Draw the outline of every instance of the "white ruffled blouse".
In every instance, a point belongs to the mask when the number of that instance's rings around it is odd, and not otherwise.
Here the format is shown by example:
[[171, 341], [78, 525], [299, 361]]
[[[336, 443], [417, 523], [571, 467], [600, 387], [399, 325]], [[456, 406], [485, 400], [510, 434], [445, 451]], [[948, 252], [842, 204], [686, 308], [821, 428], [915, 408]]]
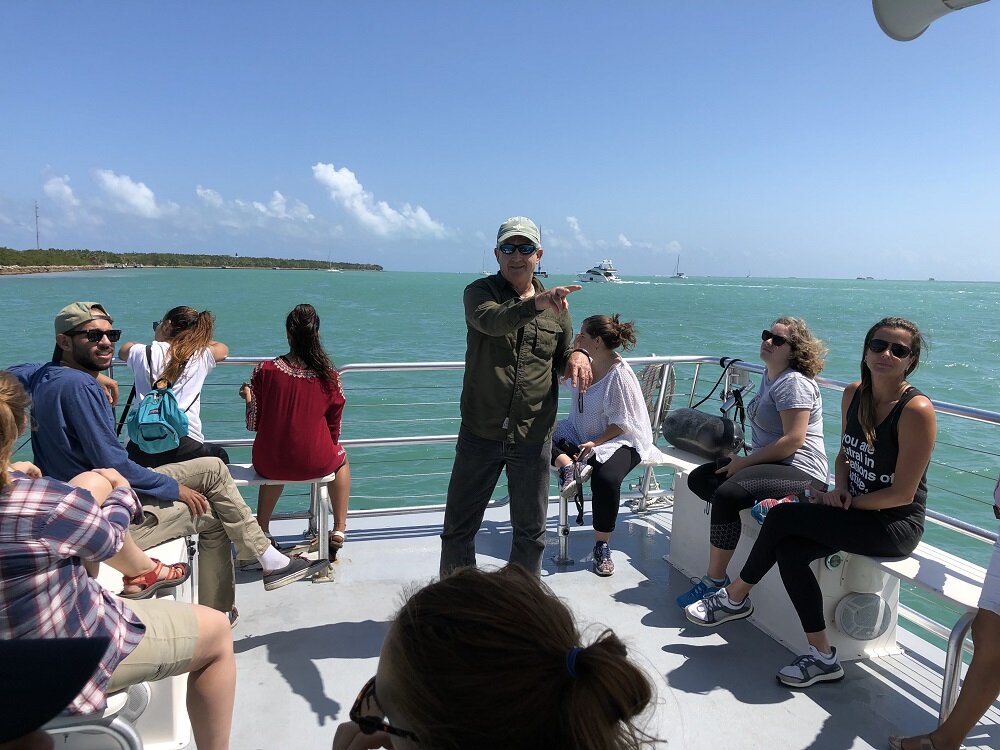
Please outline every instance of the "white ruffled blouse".
[[579, 408], [578, 388], [571, 387], [573, 396], [568, 417], [557, 424], [553, 440], [564, 438], [576, 444], [598, 439], [612, 423], [623, 429], [623, 434], [594, 448], [597, 462], [604, 463], [621, 447], [629, 446], [635, 449], [643, 461], [661, 461], [664, 457], [654, 445], [651, 426], [645, 402], [637, 376], [624, 360], [619, 360], [604, 377], [593, 383], [583, 396], [583, 412]]

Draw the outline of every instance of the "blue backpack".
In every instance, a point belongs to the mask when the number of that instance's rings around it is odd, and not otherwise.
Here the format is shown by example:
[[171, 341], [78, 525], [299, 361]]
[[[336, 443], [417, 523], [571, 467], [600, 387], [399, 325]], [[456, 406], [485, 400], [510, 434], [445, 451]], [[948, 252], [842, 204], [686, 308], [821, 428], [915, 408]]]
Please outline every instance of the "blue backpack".
[[180, 409], [175, 395], [168, 382], [164, 381], [161, 387], [157, 387], [153, 378], [150, 347], [146, 347], [146, 353], [151, 389], [129, 416], [127, 422], [127, 429], [130, 441], [145, 453], [154, 454], [176, 449], [180, 444], [180, 439], [188, 435], [188, 421], [185, 410]]

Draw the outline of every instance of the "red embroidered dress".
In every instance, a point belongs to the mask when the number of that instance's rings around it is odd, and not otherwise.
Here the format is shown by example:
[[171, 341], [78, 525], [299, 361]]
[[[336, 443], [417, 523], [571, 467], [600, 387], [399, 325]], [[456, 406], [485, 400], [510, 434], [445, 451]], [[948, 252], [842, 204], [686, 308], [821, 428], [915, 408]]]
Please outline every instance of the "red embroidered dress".
[[252, 451], [252, 463], [258, 474], [269, 479], [300, 480], [323, 476], [339, 469], [346, 459], [346, 453], [338, 443], [345, 398], [338, 373], [331, 370], [332, 382], [326, 388], [314, 371], [294, 366], [282, 357], [259, 364], [252, 373], [250, 384], [253, 399], [247, 407], [246, 421], [248, 430], [257, 432]]

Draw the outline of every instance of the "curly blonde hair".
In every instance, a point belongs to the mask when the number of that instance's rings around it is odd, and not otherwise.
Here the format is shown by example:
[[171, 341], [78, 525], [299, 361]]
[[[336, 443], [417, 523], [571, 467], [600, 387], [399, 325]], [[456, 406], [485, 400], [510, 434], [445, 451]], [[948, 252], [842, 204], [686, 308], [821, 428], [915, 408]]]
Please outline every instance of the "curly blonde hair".
[[791, 358], [788, 365], [809, 378], [815, 378], [823, 369], [825, 365], [825, 357], [828, 351], [824, 342], [813, 335], [804, 320], [789, 315], [777, 318], [772, 325], [777, 324], [785, 325], [788, 329], [787, 338], [791, 347]]

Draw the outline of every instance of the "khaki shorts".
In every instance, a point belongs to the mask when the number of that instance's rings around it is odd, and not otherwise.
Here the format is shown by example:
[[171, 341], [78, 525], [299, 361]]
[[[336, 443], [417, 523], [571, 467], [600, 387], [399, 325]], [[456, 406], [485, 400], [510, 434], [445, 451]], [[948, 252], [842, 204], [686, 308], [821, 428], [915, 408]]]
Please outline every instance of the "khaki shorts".
[[198, 636], [198, 623], [193, 605], [165, 599], [129, 600], [125, 605], [132, 610], [147, 628], [139, 645], [115, 668], [108, 685], [108, 694], [142, 682], [159, 680], [188, 672], [194, 655]]

